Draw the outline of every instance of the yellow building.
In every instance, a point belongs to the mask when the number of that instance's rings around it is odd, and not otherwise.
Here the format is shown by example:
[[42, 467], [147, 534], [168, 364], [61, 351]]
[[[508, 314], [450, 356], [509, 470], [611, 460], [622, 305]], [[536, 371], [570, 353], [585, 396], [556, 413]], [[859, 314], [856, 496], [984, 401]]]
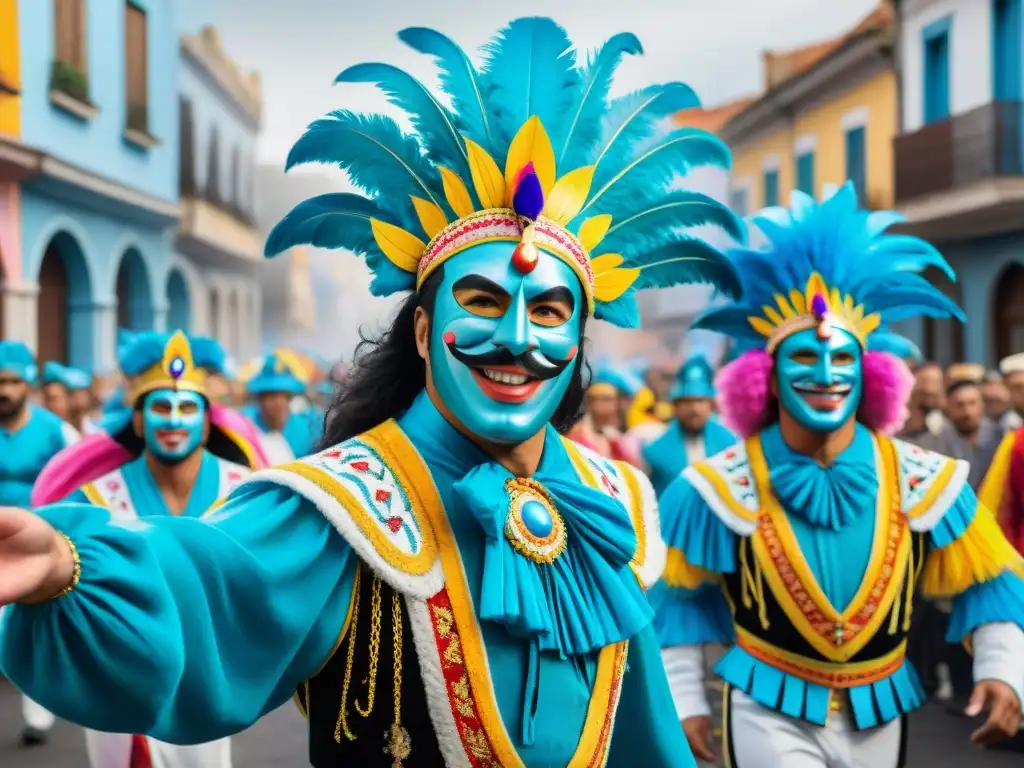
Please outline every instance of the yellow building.
[[20, 135], [20, 58], [17, 10], [18, 0], [0, 0], [0, 137], [15, 137]]
[[845, 35], [790, 51], [764, 52], [765, 83], [762, 95], [707, 110], [690, 110], [677, 116], [678, 123], [711, 129], [731, 147], [734, 156], [730, 185], [730, 206], [742, 216], [769, 205], [788, 204], [789, 192], [797, 187], [819, 199], [849, 178], [855, 183], [864, 205], [873, 209], [893, 207], [892, 141], [897, 129], [897, 88], [892, 55], [895, 32], [895, 17], [891, 3], [885, 0]]

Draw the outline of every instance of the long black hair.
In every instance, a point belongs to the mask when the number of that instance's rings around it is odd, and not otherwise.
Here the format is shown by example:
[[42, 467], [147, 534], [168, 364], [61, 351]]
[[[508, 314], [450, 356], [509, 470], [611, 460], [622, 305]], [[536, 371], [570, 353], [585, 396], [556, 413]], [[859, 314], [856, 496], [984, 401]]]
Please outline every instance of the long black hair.
[[[403, 301], [390, 327], [375, 337], [360, 332], [361, 340], [356, 349], [351, 374], [338, 387], [326, 413], [324, 432], [317, 450], [323, 450], [367, 431], [406, 411], [426, 385], [426, 366], [419, 354], [415, 338], [414, 321], [416, 309], [421, 307], [432, 317], [444, 268], [442, 264], [424, 283], [420, 290]], [[585, 396], [584, 369], [590, 372], [582, 354], [586, 320], [584, 315], [580, 329], [580, 350], [568, 388], [550, 422], [561, 432], [567, 432], [580, 418]]]

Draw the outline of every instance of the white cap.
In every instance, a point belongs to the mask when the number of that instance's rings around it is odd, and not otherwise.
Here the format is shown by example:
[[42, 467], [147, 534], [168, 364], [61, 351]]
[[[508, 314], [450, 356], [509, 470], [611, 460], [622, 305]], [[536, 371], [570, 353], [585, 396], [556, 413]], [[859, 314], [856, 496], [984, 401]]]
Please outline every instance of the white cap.
[[1024, 372], [1024, 353], [1017, 353], [1004, 358], [1000, 363], [1000, 371], [1004, 376], [1016, 373]]

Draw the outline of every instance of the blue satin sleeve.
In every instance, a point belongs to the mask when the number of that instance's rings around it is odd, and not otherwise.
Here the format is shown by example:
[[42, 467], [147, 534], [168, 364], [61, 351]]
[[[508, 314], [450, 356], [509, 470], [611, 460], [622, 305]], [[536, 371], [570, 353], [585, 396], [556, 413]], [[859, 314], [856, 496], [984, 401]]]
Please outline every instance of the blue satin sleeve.
[[339, 636], [350, 600], [356, 562], [349, 547], [313, 505], [288, 490], [268, 483], [240, 487], [217, 512], [206, 518], [156, 517], [128, 523], [112, 523], [106, 510], [91, 505], [63, 503], [39, 509], [39, 514], [74, 541], [81, 558], [81, 579], [70, 595], [37, 606], [10, 606], [0, 620], [0, 669], [21, 690], [60, 717], [100, 731], [147, 734], [171, 743], [201, 743], [239, 732], [282, 703], [328, 658]]
[[696, 764], [686, 740], [674, 706], [660, 654], [659, 644], [652, 627], [648, 626], [630, 641], [625, 675], [611, 742], [608, 766], [642, 765], [648, 768], [695, 768]]
[[655, 613], [654, 628], [662, 647], [708, 643], [731, 643], [734, 638], [732, 615], [721, 587], [720, 575], [735, 572], [737, 542], [735, 533], [724, 524], [683, 475], [671, 482], [659, 499], [663, 535], [669, 550], [667, 563], [662, 580], [651, 589], [648, 596]]

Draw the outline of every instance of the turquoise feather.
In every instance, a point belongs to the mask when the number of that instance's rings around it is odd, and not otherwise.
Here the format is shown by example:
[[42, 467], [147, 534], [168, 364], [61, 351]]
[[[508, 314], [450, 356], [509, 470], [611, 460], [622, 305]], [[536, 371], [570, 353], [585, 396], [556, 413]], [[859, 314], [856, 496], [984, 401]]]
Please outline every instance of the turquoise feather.
[[422, 146], [430, 160], [435, 164], [444, 165], [463, 177], [469, 177], [468, 158], [463, 140], [458, 131], [453, 117], [437, 100], [423, 84], [407, 73], [391, 65], [378, 63], [363, 63], [348, 68], [338, 75], [335, 82], [364, 83], [375, 83], [387, 96], [390, 102], [406, 112], [420, 137]]
[[640, 317], [635, 290], [631, 288], [614, 301], [600, 304], [596, 307], [595, 318], [612, 324], [621, 328], [635, 328], [640, 326]]
[[694, 326], [728, 334], [741, 344], [763, 349], [765, 341], [743, 318], [763, 315], [762, 306], [775, 306], [775, 294], [785, 294], [794, 289], [803, 291], [810, 276], [818, 272], [826, 284], [863, 306], [865, 315], [879, 314], [884, 325], [919, 316], [965, 320], [961, 309], [920, 274], [927, 268], [949, 269], [941, 254], [928, 243], [909, 235], [887, 235], [884, 229], [902, 220], [898, 214], [860, 210], [854, 185], [847, 183], [828, 199], [819, 204], [803, 193], [793, 192], [791, 209], [769, 208], [752, 218], [754, 223], [768, 239], [768, 245], [761, 250], [737, 249], [727, 254], [741, 277], [743, 302], [707, 310]]
[[716, 286], [725, 296], [736, 297], [741, 293], [740, 279], [732, 262], [717, 249], [700, 239], [677, 235], [675, 241], [655, 250], [635, 255], [623, 267], [638, 267], [642, 270], [632, 287], [637, 290], [656, 287], [668, 287], [681, 284], [708, 284]]
[[[500, 132], [505, 151], [520, 128], [530, 117], [537, 115], [544, 126], [553, 146], [558, 148], [563, 138], [568, 114], [581, 79], [572, 45], [565, 31], [550, 18], [524, 18], [513, 21], [493, 40], [484, 47], [486, 62], [482, 78], [491, 122]], [[497, 163], [503, 167], [505, 157], [503, 152]]]
[[446, 36], [439, 32], [425, 28], [407, 28], [398, 33], [399, 38], [416, 51], [433, 57], [440, 71], [439, 77], [442, 88], [451, 98], [457, 124], [464, 135], [473, 140], [490, 153], [494, 153], [495, 145], [478, 72], [464, 51]]
[[601, 121], [607, 109], [607, 99], [613, 75], [624, 55], [636, 55], [644, 53], [640, 41], [632, 33], [621, 33], [612, 37], [589, 60], [582, 77], [582, 85], [575, 100], [560, 149], [556, 147], [556, 163], [563, 172], [587, 165], [593, 161], [595, 148], [600, 138]]
[[374, 201], [352, 193], [330, 193], [308, 199], [298, 204], [272, 229], [266, 241], [265, 252], [267, 256], [276, 255], [295, 245], [307, 244], [322, 248], [344, 248], [361, 254], [376, 247], [370, 225], [370, 217], [387, 220], [388, 218]]
[[669, 83], [650, 87], [617, 99], [610, 105], [602, 122], [600, 143], [594, 158], [595, 170], [594, 185], [601, 186], [620, 168], [635, 157], [637, 145], [654, 135], [661, 121], [678, 111], [699, 105], [699, 100], [689, 87], [681, 83]]
[[292, 148], [287, 160], [286, 169], [305, 163], [335, 164], [347, 171], [353, 183], [371, 196], [388, 195], [403, 227], [411, 232], [422, 231], [411, 200], [411, 196], [420, 196], [440, 206], [444, 199], [436, 172], [420, 151], [420, 146], [414, 138], [403, 135], [397, 124], [389, 118], [380, 115], [366, 116], [342, 110], [314, 122]]
[[731, 156], [727, 147], [718, 139], [706, 131], [692, 128], [681, 128], [669, 134], [610, 176], [607, 181], [593, 185], [591, 196], [581, 213], [594, 213], [609, 212], [640, 203], [658, 200], [664, 196], [666, 187], [676, 176], [684, 174], [695, 167], [709, 165], [727, 168], [731, 165]]
[[741, 241], [745, 238], [745, 229], [737, 216], [712, 198], [700, 193], [687, 190], [673, 190], [656, 202], [642, 207], [630, 209], [614, 219], [612, 224], [599, 246], [600, 253], [621, 253], [628, 262], [632, 255], [659, 248], [676, 237], [679, 228], [712, 225], [719, 227], [736, 240]]

